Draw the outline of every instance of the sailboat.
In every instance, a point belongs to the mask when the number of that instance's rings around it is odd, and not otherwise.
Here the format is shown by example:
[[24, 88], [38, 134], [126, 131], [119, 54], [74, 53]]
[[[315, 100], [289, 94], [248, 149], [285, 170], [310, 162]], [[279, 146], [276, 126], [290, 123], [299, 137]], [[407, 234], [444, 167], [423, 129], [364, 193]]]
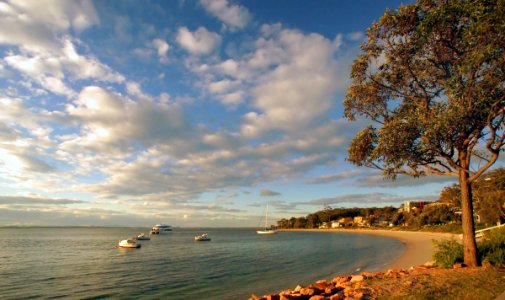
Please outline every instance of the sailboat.
[[266, 206], [265, 222], [265, 226], [264, 230], [256, 230], [257, 234], [274, 234], [277, 232], [274, 229], [270, 228], [268, 228], [268, 202]]

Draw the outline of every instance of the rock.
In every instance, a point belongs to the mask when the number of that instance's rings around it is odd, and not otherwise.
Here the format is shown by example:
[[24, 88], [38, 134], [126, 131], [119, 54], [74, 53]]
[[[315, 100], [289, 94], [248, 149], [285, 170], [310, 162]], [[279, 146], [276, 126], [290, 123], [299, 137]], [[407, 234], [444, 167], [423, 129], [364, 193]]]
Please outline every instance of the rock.
[[462, 268], [466, 267], [466, 265], [462, 263], [456, 263], [458, 264], [454, 264], [453, 268], [456, 269]]
[[342, 284], [350, 281], [352, 277], [353, 276], [343, 275], [345, 276], [340, 276], [333, 279], [332, 282], [336, 284]]
[[482, 262], [482, 267], [485, 268], [491, 268], [493, 266], [491, 262], [487, 260], [486, 260]]
[[294, 290], [295, 292], [299, 292], [303, 287], [299, 285], [297, 285]]
[[423, 265], [423, 266], [428, 268], [432, 268], [437, 266], [436, 263], [436, 261], [427, 261], [429, 262], [425, 262]]
[[343, 295], [347, 296], [345, 297], [351, 296], [354, 292], [354, 288], [348, 287], [346, 287], [343, 291]]
[[374, 278], [376, 275], [374, 273], [370, 272], [362, 272], [361, 275], [362, 276], [366, 279], [370, 278]]
[[320, 295], [315, 295], [311, 297], [310, 296], [309, 300], [324, 300], [325, 298], [324, 296]]
[[335, 287], [327, 287], [324, 291], [325, 294], [328, 295], [333, 295], [338, 289]]
[[280, 300], [280, 295], [276, 294], [272, 294], [274, 295], [268, 295], [266, 296], [266, 300]]
[[315, 295], [315, 290], [311, 288], [304, 288], [300, 290], [300, 294], [303, 296], [311, 296]]
[[329, 300], [343, 300], [344, 298], [344, 296], [340, 294], [336, 294], [331, 296], [330, 295]]
[[360, 282], [364, 280], [364, 277], [361, 275], [353, 275], [350, 281], [350, 282], [354, 283], [352, 282]]
[[402, 284], [405, 286], [412, 286], [415, 284], [411, 281], [406, 281]]
[[331, 283], [325, 280], [319, 280], [314, 284], [309, 287], [314, 288], [321, 290], [322, 291], [323, 291], [328, 287], [333, 285]]
[[385, 276], [393, 278], [398, 278], [399, 276], [399, 274], [400, 270], [396, 269], [392, 269], [388, 270], [385, 274]]

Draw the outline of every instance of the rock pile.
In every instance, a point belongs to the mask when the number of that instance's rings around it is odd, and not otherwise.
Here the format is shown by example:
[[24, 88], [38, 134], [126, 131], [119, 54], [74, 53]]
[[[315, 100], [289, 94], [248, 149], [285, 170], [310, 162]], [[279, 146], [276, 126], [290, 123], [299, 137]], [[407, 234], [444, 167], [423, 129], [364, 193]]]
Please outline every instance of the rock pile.
[[[366, 280], [385, 278], [399, 278], [434, 267], [434, 263], [430, 262], [418, 267], [412, 267], [409, 269], [391, 269], [386, 272], [363, 272], [358, 275], [345, 275], [333, 278], [331, 281], [321, 280], [304, 287], [298, 284], [293, 290], [284, 290], [277, 294], [267, 295], [260, 297], [253, 295], [248, 300], [341, 300], [368, 299], [373, 296], [373, 289], [366, 287]], [[415, 283], [406, 281], [411, 285]]]

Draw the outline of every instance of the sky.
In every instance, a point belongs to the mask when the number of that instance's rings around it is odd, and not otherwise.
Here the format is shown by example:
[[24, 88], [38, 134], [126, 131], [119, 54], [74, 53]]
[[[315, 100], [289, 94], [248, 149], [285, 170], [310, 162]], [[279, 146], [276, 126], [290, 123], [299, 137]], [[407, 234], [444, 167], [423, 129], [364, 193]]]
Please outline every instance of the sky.
[[269, 220], [303, 216], [326, 207], [345, 207], [398, 206], [406, 200], [436, 200], [442, 188], [456, 181], [451, 177], [398, 178], [395, 182], [382, 179], [380, 171], [352, 166], [345, 160], [349, 141], [367, 123], [363, 121], [349, 122], [344, 118], [342, 101], [349, 82], [349, 67], [359, 53], [359, 45], [366, 41], [366, 29], [388, 9], [396, 9], [402, 2], [373, 0], [333, 1], [276, 0], [268, 1], [202, 0], [198, 1], [58, 1], [0, 0], [0, 226], [151, 226], [159, 222], [184, 227], [246, 227], [258, 225], [269, 202]]

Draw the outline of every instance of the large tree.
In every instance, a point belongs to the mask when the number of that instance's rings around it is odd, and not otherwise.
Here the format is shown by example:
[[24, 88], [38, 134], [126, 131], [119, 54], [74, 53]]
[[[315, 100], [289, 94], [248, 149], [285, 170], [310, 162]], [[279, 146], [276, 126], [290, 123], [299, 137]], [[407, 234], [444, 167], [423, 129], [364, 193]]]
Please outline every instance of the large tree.
[[388, 11], [367, 30], [367, 42], [361, 46], [362, 52], [352, 65], [351, 74], [352, 81], [344, 101], [346, 117], [351, 120], [364, 116], [374, 122], [359, 132], [350, 144], [348, 160], [357, 165], [381, 169], [386, 177], [394, 178], [398, 173], [417, 177], [429, 174], [458, 176], [461, 192], [464, 256], [465, 264], [472, 266], [478, 265], [474, 228], [471, 183], [496, 162], [503, 148], [505, 136], [504, 131], [505, 106], [504, 89], [505, 59], [504, 55], [505, 39], [505, 0], [420, 0], [413, 4], [402, 6], [394, 11]]

